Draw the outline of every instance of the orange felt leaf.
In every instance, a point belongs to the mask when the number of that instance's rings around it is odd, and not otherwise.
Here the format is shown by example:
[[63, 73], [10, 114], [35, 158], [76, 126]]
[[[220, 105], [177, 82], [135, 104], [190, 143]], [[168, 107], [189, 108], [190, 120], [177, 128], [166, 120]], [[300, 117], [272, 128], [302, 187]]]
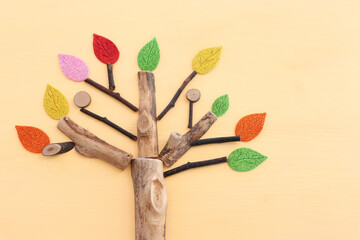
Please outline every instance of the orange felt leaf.
[[235, 134], [236, 136], [240, 136], [241, 140], [242, 141], [246, 142], [251, 140], [258, 136], [262, 129], [265, 121], [266, 113], [258, 113], [254, 114], [248, 115], [239, 120], [239, 121], [236, 126], [235, 130]]
[[24, 148], [31, 152], [36, 153], [41, 153], [44, 147], [50, 144], [50, 140], [46, 133], [42, 131], [42, 130], [35, 127], [27, 126], [15, 126], [18, 134], [19, 139]]

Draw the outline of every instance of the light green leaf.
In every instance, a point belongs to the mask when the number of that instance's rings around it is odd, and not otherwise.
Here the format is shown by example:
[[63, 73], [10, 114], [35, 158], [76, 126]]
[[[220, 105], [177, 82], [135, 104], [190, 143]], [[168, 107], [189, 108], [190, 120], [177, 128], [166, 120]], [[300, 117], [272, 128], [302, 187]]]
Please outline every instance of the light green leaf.
[[228, 159], [228, 163], [231, 168], [236, 171], [241, 171], [241, 172], [245, 171], [249, 171], [255, 168], [268, 158], [260, 153], [248, 148], [239, 148], [234, 151], [229, 155]]
[[225, 114], [227, 111], [229, 107], [229, 98], [228, 94], [224, 94], [226, 95], [221, 96], [215, 100], [212, 106], [212, 112], [218, 117], [219, 117]]
[[138, 65], [141, 70], [146, 71], [153, 71], [157, 66], [159, 62], [160, 58], [160, 50], [156, 38], [154, 38], [144, 46], [140, 51], [138, 55]]

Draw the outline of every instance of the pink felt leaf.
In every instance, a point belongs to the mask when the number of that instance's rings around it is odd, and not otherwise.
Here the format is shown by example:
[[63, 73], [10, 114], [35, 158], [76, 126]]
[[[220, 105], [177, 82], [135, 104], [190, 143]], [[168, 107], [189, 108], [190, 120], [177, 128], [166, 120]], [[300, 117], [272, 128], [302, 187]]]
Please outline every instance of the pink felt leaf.
[[62, 54], [58, 54], [60, 65], [62, 70], [65, 75], [65, 76], [71, 80], [79, 82], [79, 81], [83, 81], [88, 78], [89, 73], [89, 69], [85, 62], [80, 59], [80, 58], [70, 55]]

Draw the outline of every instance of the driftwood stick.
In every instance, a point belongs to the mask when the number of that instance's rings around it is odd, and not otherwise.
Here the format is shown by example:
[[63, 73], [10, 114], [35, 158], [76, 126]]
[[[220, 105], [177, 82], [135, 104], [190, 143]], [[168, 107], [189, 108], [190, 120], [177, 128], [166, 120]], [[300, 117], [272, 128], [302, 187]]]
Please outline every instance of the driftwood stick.
[[212, 165], [222, 163], [227, 162], [227, 157], [220, 157], [222, 158], [217, 158], [209, 160], [194, 162], [189, 162], [176, 168], [169, 170], [164, 172], [164, 177], [167, 177], [172, 175], [189, 169], [194, 168]]
[[157, 118], [157, 120], [161, 120], [164, 116], [170, 109], [174, 107], [177, 100], [181, 94], [184, 89], [191, 80], [196, 76], [197, 72], [195, 71], [193, 71], [184, 81], [173, 97], [170, 102], [160, 114]]
[[104, 123], [120, 132], [131, 139], [135, 141], [137, 140], [137, 137], [119, 126], [114, 123], [106, 118], [107, 117], [102, 117], [84, 108], [81, 108], [80, 111]]
[[65, 153], [71, 150], [75, 147], [75, 143], [73, 142], [63, 142], [61, 143], [56, 143], [50, 144], [43, 148], [42, 153], [43, 156], [52, 156], [60, 154]]
[[113, 68], [111, 63], [107, 63], [108, 80], [109, 82], [109, 90], [113, 91], [115, 88], [113, 73]]
[[163, 149], [161, 150], [159, 158], [160, 157], [161, 159], [161, 156], [166, 156], [166, 155], [171, 153], [180, 143], [182, 141], [182, 137], [183, 137], [180, 133], [176, 132], [171, 132], [171, 133], [167, 142]]
[[117, 91], [116, 93], [103, 86], [89, 78], [88, 78], [84, 81], [87, 83], [101, 91], [112, 97], [116, 99], [128, 107], [135, 112], [139, 109], [125, 99], [121, 97], [119, 93]]
[[212, 138], [202, 139], [195, 141], [191, 143], [191, 146], [195, 146], [207, 144], [220, 143], [231, 142], [240, 141], [240, 136], [231, 136], [229, 137], [222, 137]]
[[139, 96], [139, 105], [140, 113], [137, 124], [138, 144], [138, 157], [154, 158], [158, 158], [158, 138], [156, 116], [156, 109], [155, 86], [155, 81], [153, 72], [143, 71], [139, 71], [138, 74]]
[[165, 240], [165, 227], [166, 217], [167, 197], [167, 193], [164, 182], [163, 173], [163, 164], [159, 159], [137, 158], [132, 163], [132, 176], [134, 189], [135, 201], [135, 240]]
[[167, 200], [167, 194], [163, 177], [163, 163], [159, 160], [144, 157], [152, 157], [154, 158], [158, 156], [158, 139], [156, 117], [155, 83], [153, 73], [145, 71], [138, 72], [139, 86], [139, 103], [140, 115], [137, 123], [138, 131], [138, 154], [140, 158], [135, 159], [132, 164], [132, 175], [135, 198], [135, 240], [165, 240], [165, 228]]
[[71, 120], [69, 117], [65, 116], [59, 120], [57, 126], [59, 130], [60, 130], [74, 142], [75, 142], [75, 150], [80, 154], [92, 158], [97, 158], [105, 161], [123, 170], [127, 167], [132, 158], [132, 155], [107, 143], [85, 129], [81, 127]]
[[204, 115], [194, 127], [185, 134], [180, 138], [175, 136], [177, 135], [172, 133], [167, 143], [159, 155], [159, 158], [163, 161], [165, 165], [170, 166], [172, 165], [190, 149], [191, 143], [201, 138], [208, 130], [217, 119], [216, 115], [210, 111]]

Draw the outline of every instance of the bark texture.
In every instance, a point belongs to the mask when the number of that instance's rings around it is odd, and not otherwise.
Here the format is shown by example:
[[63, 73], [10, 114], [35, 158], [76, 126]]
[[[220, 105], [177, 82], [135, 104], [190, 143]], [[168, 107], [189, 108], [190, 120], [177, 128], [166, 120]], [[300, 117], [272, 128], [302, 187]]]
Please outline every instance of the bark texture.
[[165, 240], [165, 228], [167, 200], [167, 194], [163, 177], [163, 163], [159, 160], [153, 158], [158, 158], [158, 140], [156, 115], [155, 85], [153, 72], [141, 71], [138, 73], [139, 83], [139, 106], [140, 114], [137, 125], [138, 131], [138, 154], [139, 158], [135, 159], [132, 163], [132, 175], [134, 188], [135, 202], [135, 240]]
[[69, 118], [70, 117], [65, 116], [58, 121], [57, 127], [75, 143], [75, 149], [78, 153], [87, 157], [93, 158], [97, 158], [105, 161], [123, 170], [127, 167], [132, 158], [132, 155], [122, 150], [115, 147], [100, 139], [93, 134], [78, 125]]
[[138, 156], [144, 158], [158, 158], [158, 138], [156, 116], [156, 108], [155, 87], [155, 83], [154, 76], [152, 72], [144, 71], [139, 71], [138, 74], [139, 96], [139, 105], [140, 115], [138, 119], [137, 127], [138, 137]]
[[134, 188], [135, 202], [135, 240], [165, 240], [165, 235], [166, 210], [167, 204], [167, 194], [164, 182], [163, 173], [163, 164], [159, 159], [137, 158], [132, 163], [132, 175]]
[[197, 122], [195, 126], [180, 138], [177, 137], [172, 133], [166, 145], [160, 153], [159, 158], [163, 161], [166, 166], [171, 166], [179, 159], [190, 149], [192, 142], [200, 139], [208, 130], [217, 119], [216, 115], [210, 111]]

